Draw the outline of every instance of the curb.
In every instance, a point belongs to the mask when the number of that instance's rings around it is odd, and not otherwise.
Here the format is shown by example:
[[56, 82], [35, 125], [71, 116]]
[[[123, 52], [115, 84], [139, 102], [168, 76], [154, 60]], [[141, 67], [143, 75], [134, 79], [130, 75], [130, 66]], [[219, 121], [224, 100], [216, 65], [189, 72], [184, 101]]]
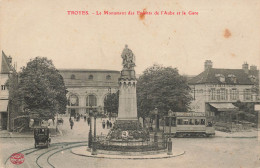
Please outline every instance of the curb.
[[[106, 156], [102, 155], [104, 156], [92, 155], [86, 155], [73, 152], [71, 148], [70, 151], [70, 152], [75, 155], [86, 157], [93, 158], [111, 159], [130, 160], [141, 160], [156, 159], [164, 159], [176, 157], [184, 155], [187, 152], [183, 151], [182, 153], [175, 155], [169, 155], [157, 157], [153, 157], [149, 158], [150, 157], [142, 158], [143, 157], [138, 158], [130, 157], [126, 158], [128, 157], [122, 158], [122, 157], [120, 158], [121, 155], [120, 154], [118, 158], [117, 158]], [[142, 155], [145, 156], [147, 155]]]

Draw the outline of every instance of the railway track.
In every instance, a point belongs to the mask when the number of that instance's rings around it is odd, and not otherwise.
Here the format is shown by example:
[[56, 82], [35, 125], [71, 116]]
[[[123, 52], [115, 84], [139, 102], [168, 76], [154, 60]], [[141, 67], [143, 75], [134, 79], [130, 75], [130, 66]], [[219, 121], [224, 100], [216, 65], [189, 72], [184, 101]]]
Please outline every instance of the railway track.
[[[55, 167], [50, 161], [50, 158], [55, 155], [61, 152], [61, 151], [68, 150], [72, 148], [81, 146], [85, 146], [87, 145], [87, 141], [78, 141], [76, 142], [68, 142], [54, 143], [48, 148], [37, 148], [39, 149], [32, 148], [28, 148], [17, 152], [17, 153], [21, 153], [27, 156], [31, 155], [33, 153], [39, 153], [37, 154], [36, 154], [35, 163], [39, 168], [48, 167], [56, 168]], [[4, 163], [5, 167], [9, 164], [11, 163], [7, 161], [11, 158], [9, 156]], [[40, 163], [45, 163], [43, 164]], [[49, 166], [46, 166], [47, 165]]]

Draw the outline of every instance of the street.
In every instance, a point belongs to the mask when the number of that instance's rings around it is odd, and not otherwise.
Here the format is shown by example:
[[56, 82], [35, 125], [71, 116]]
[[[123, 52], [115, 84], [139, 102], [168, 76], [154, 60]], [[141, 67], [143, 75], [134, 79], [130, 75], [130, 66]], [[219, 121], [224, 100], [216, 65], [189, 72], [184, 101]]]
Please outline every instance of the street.
[[[1, 148], [0, 150], [1, 154], [1, 166], [3, 168], [6, 160], [6, 167], [21, 167], [25, 168], [44, 167], [70, 168], [71, 167], [110, 167], [108, 168], [117, 167], [137, 167], [135, 168], [147, 167], [151, 168], [156, 167], [182, 167], [187, 168], [191, 167], [210, 168], [214, 167], [239, 168], [255, 168], [260, 167], [259, 161], [259, 143], [257, 138], [227, 138], [216, 135], [216, 137], [210, 138], [173, 138], [173, 151], [175, 146], [182, 149], [186, 152], [182, 156], [164, 159], [138, 160], [99, 159], [80, 156], [75, 155], [70, 152], [70, 149], [77, 146], [87, 145], [89, 126], [82, 118], [78, 123], [75, 120], [73, 129], [70, 129], [69, 122], [69, 118], [64, 117], [64, 124], [58, 127], [62, 133], [60, 136], [52, 137], [51, 145], [49, 148], [37, 149], [34, 148], [34, 138], [0, 138]], [[21, 150], [25, 157], [25, 162], [18, 166], [11, 163], [8, 158], [12, 154], [16, 152], [21, 152]], [[103, 134], [107, 134], [109, 130], [108, 128], [103, 129], [101, 125], [102, 120], [97, 118], [97, 135]], [[93, 128], [92, 134], [94, 130], [94, 125]]]

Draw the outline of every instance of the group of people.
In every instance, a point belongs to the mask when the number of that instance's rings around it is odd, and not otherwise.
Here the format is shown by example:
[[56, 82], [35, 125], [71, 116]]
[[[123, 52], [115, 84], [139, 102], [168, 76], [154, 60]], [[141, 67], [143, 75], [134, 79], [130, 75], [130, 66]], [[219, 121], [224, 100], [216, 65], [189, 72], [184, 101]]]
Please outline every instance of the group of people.
[[[102, 122], [102, 127], [104, 130], [106, 126], [108, 128], [106, 129], [112, 128], [113, 125], [111, 121], [109, 120], [105, 121], [104, 119]], [[70, 124], [70, 128], [73, 129], [74, 123], [73, 119], [70, 117], [69, 120]], [[90, 117], [86, 118], [88, 117], [84, 116], [84, 120], [86, 123], [86, 119], [88, 124], [89, 126], [91, 121]], [[77, 117], [74, 117], [74, 120], [78, 121]]]
[[112, 122], [108, 120], [107, 119], [106, 123], [104, 119], [102, 122], [102, 127], [104, 130], [106, 125], [107, 127], [107, 129], [112, 128]]

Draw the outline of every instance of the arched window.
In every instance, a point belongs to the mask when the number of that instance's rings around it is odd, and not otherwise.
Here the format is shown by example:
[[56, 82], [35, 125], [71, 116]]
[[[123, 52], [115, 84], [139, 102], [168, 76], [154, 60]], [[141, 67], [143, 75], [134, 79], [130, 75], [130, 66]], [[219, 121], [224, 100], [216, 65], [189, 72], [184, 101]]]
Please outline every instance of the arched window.
[[91, 80], [93, 80], [93, 75], [89, 75], [88, 79]]
[[106, 80], [111, 80], [111, 76], [109, 75], [107, 75], [106, 78]]
[[75, 75], [73, 73], [71, 76], [71, 79], [75, 79]]
[[97, 99], [95, 95], [88, 95], [86, 99], [86, 106], [90, 106], [88, 107], [93, 106], [97, 106]]
[[78, 106], [79, 104], [79, 100], [77, 96], [75, 95], [71, 95], [68, 100], [68, 106]]

